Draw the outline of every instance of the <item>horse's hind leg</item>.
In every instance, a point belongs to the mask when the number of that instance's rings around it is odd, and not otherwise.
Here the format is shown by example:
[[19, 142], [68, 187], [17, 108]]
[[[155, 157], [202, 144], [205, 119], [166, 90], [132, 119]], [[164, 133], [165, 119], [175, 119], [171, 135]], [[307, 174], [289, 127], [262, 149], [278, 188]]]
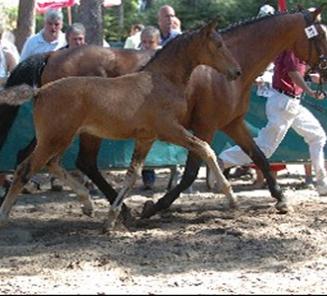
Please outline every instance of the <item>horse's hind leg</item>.
[[277, 199], [276, 208], [279, 212], [284, 213], [288, 212], [290, 208], [289, 207], [286, 198], [276, 180], [271, 172], [269, 163], [267, 159], [264, 154], [256, 144], [248, 130], [243, 120], [240, 120], [228, 126], [228, 127], [225, 131], [242, 149], [253, 161], [263, 173], [267, 181], [268, 187], [270, 191], [272, 196]]
[[18, 151], [16, 161], [16, 166], [18, 165], [28, 157], [32, 152], [35, 149], [36, 145], [37, 142], [35, 137], [34, 137], [29, 144], [25, 147]]
[[135, 144], [135, 148], [133, 154], [131, 162], [126, 174], [123, 186], [114, 202], [109, 211], [108, 216], [108, 220], [106, 221], [104, 226], [105, 230], [111, 229], [115, 226], [116, 220], [120, 212], [121, 207], [124, 199], [134, 184], [138, 176], [140, 176], [142, 167], [145, 159], [153, 143], [153, 140], [137, 140]]
[[47, 165], [49, 172], [59, 178], [62, 182], [66, 183], [69, 187], [71, 187], [74, 192], [76, 192], [79, 197], [80, 201], [82, 204], [82, 209], [83, 213], [89, 216], [91, 216], [93, 211], [93, 206], [91, 201], [89, 197], [89, 193], [87, 189], [67, 172], [66, 170], [59, 165], [59, 157], [54, 157]]
[[117, 193], [102, 175], [97, 166], [97, 157], [101, 143], [101, 139], [88, 134], [80, 134], [80, 141], [79, 152], [78, 157], [76, 163], [77, 168], [89, 177], [98, 188], [102, 192], [103, 192], [108, 201], [112, 204], [117, 196]]
[[1, 205], [0, 212], [0, 225], [5, 223], [7, 221], [10, 211], [12, 207], [15, 203], [19, 194], [24, 186], [30, 179], [30, 178], [45, 166], [52, 154], [48, 153], [39, 146], [37, 146], [33, 153], [24, 160], [17, 168], [14, 175], [13, 181]]

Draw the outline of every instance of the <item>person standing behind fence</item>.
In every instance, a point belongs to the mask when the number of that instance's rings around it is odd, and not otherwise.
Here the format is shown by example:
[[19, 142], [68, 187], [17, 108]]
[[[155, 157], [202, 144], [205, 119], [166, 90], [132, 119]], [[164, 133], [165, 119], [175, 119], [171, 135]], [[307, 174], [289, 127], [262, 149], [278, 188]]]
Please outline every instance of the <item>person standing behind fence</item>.
[[[3, 32], [4, 34], [4, 27], [0, 22], [0, 90], [6, 82], [8, 76], [13, 69], [14, 69], [18, 62], [16, 57], [13, 53], [3, 46], [2, 37]], [[2, 197], [5, 193], [9, 185], [6, 174], [0, 172], [0, 197]]]
[[158, 16], [158, 23], [160, 30], [160, 45], [163, 46], [165, 45], [171, 40], [177, 36], [181, 34], [181, 33], [180, 29], [175, 30], [176, 26], [176, 21], [175, 19], [176, 17], [174, 8], [169, 5], [164, 5], [159, 9]]
[[[44, 22], [43, 27], [37, 34], [33, 35], [26, 40], [24, 44], [22, 49], [20, 61], [22, 61], [31, 56], [37, 54], [44, 53], [57, 50], [67, 45], [66, 36], [62, 31], [63, 25], [63, 14], [60, 10], [55, 10], [49, 9], [44, 16]], [[44, 178], [39, 174], [33, 177], [25, 186], [23, 192], [28, 193], [34, 192], [35, 190], [39, 189], [41, 184], [45, 182]], [[62, 190], [62, 185], [60, 181], [53, 178], [51, 178], [51, 189], [57, 191]]]
[[44, 24], [43, 29], [36, 34], [30, 37], [25, 41], [21, 54], [21, 61], [25, 60], [29, 56], [39, 53], [43, 53], [51, 51], [54, 51], [63, 47], [67, 44], [66, 40], [65, 35], [62, 31], [63, 25], [63, 15], [61, 11], [57, 10], [48, 10], [44, 17]]
[[127, 37], [124, 46], [124, 48], [139, 49], [140, 47], [141, 40], [140, 39], [141, 33], [144, 28], [144, 25], [140, 23], [138, 24], [134, 24], [131, 26], [130, 33], [129, 37]]
[[65, 47], [66, 48], [73, 48], [82, 46], [86, 44], [85, 35], [86, 37], [86, 30], [83, 24], [81, 23], [74, 23], [68, 27], [65, 33], [65, 36], [67, 44]]

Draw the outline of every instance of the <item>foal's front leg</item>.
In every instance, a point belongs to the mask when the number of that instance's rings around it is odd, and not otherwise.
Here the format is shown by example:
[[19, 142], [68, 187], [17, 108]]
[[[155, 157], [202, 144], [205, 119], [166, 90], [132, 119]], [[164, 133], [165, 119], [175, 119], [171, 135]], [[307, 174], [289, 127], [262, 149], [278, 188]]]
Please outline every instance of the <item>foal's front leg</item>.
[[137, 140], [135, 144], [135, 148], [133, 154], [130, 167], [128, 169], [125, 178], [123, 186], [114, 202], [111, 207], [108, 214], [108, 218], [104, 225], [104, 231], [108, 230], [113, 229], [116, 223], [117, 218], [120, 213], [122, 204], [124, 199], [135, 183], [137, 177], [140, 176], [142, 167], [145, 159], [154, 141], [155, 140]]

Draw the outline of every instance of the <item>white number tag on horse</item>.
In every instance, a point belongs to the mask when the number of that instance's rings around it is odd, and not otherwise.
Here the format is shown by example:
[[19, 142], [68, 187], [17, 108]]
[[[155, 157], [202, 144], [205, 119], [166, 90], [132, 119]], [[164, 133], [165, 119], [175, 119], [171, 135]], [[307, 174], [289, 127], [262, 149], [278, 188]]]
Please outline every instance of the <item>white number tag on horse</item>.
[[307, 36], [308, 39], [310, 39], [318, 35], [318, 32], [315, 26], [313, 25], [310, 26], [305, 28], [305, 32]]

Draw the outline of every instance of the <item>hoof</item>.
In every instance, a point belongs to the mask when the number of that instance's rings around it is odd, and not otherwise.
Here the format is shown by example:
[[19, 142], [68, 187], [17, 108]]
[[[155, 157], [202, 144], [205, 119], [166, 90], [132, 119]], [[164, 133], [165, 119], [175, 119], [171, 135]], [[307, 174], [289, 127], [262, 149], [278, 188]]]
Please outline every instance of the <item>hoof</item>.
[[104, 226], [104, 231], [107, 232], [114, 229], [115, 225], [116, 225], [117, 217], [118, 217], [120, 213], [120, 209], [115, 208], [111, 208], [109, 211], [107, 220], [105, 221]]
[[223, 206], [224, 209], [227, 210], [234, 210], [238, 208], [238, 203], [237, 198], [233, 197], [234, 198], [228, 198], [225, 202]]
[[282, 201], [278, 201], [275, 206], [275, 207], [278, 211], [281, 214], [285, 214], [293, 210], [292, 209], [290, 206], [289, 207], [286, 201], [284, 200]]
[[9, 221], [8, 216], [1, 214], [0, 215], [0, 227], [2, 227], [8, 224]]
[[82, 206], [82, 210], [83, 214], [84, 214], [90, 217], [93, 217], [93, 209], [92, 205], [88, 206]]
[[128, 228], [131, 227], [135, 226], [135, 223], [136, 221], [134, 217], [130, 208], [129, 208], [124, 204], [123, 203], [122, 208], [118, 217], [117, 220], [121, 221], [121, 222], [124, 226]]
[[143, 207], [142, 214], [141, 212], [141, 217], [142, 219], [149, 218], [155, 214], [156, 213], [155, 206], [154, 202], [149, 200], [150, 201], [146, 201]]

